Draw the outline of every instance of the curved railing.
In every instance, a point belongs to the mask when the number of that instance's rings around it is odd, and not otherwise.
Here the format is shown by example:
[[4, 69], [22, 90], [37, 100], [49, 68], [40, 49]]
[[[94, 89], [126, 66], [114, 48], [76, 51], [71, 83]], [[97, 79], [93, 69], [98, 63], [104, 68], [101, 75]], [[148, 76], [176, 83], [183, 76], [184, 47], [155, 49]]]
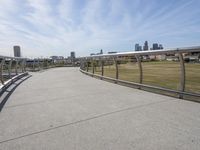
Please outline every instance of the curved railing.
[[63, 66], [63, 62], [55, 62], [51, 59], [43, 58], [42, 59], [38, 58], [32, 59], [17, 57], [1, 56], [0, 54], [0, 96], [12, 83], [21, 78], [27, 75], [28, 75], [28, 71], [38, 71], [54, 67]]
[[28, 59], [24, 58], [13, 57], [5, 56], [0, 56], [0, 94], [2, 94], [8, 86], [18, 79], [23, 77], [24, 76], [28, 74], [26, 71], [26, 60]]
[[97, 55], [85, 57], [81, 57], [81, 64], [80, 69], [82, 72], [92, 76], [107, 80], [113, 81], [116, 83], [123, 84], [141, 89], [172, 96], [187, 99], [198, 101], [200, 100], [200, 47], [189, 47], [185, 48], [170, 49], [160, 50], [143, 51], [135, 52], [128, 52], [109, 54]]

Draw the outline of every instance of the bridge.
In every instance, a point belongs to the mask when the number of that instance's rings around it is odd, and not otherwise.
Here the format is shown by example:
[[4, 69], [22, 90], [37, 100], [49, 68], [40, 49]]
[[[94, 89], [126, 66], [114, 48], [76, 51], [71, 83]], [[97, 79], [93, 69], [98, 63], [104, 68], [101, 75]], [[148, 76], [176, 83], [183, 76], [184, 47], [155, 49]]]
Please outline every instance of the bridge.
[[[27, 74], [23, 68], [21, 73], [17, 75], [17, 80], [6, 81], [6, 83], [10, 82], [1, 96], [0, 129], [0, 149], [4, 150], [15, 149], [23, 150], [32, 149], [78, 149], [83, 150], [120, 149], [195, 149], [199, 149], [200, 145], [200, 130], [199, 126], [200, 122], [200, 107], [199, 103], [184, 100], [179, 98], [171, 97], [116, 84], [116, 78], [113, 80], [115, 83], [108, 82], [97, 79], [98, 75], [92, 75], [92, 73], [87, 73], [97, 78], [85, 75], [86, 71], [80, 72], [79, 68], [75, 67], [61, 67], [59, 68], [52, 68], [37, 72], [30, 72]], [[87, 68], [87, 66], [82, 65], [80, 69]], [[185, 92], [180, 92], [177, 94], [188, 94]]]

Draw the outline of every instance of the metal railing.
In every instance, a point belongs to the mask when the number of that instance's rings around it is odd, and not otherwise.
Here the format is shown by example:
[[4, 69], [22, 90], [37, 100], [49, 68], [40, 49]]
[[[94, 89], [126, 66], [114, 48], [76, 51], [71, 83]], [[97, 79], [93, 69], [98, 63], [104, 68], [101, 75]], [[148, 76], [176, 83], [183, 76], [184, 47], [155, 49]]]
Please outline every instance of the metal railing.
[[27, 75], [28, 75], [28, 71], [30, 72], [34, 72], [55, 67], [62, 67], [66, 66], [64, 60], [55, 60], [57, 61], [47, 58], [36, 58], [32, 59], [26, 58], [17, 57], [1, 56], [0, 54], [0, 96], [12, 83], [21, 78]]
[[[148, 90], [159, 93], [186, 99], [196, 100], [200, 100], [200, 46], [195, 47], [191, 47], [171, 49], [157, 50], [146, 51], [130, 52], [117, 53], [111, 54], [106, 54], [90, 56], [81, 58], [81, 63], [80, 70], [84, 73], [102, 79], [113, 81], [116, 83], [129, 85], [141, 89]], [[163, 78], [162, 72], [166, 72], [166, 77], [170, 73], [169, 78], [165, 77], [166, 80], [161, 81], [156, 83], [156, 79]], [[134, 76], [137, 71], [137, 79], [134, 81], [128, 79]], [[130, 72], [132, 66], [137, 67], [132, 71], [132, 75], [125, 72]], [[172, 82], [177, 82], [178, 85], [175, 88], [175, 83]], [[148, 72], [152, 72], [153, 76], [148, 74]], [[155, 73], [151, 71], [156, 69]], [[161, 74], [160, 76], [156, 75], [159, 73]], [[189, 86], [191, 90], [187, 90]], [[107, 74], [104, 74], [106, 70]], [[121, 74], [124, 77], [120, 77]], [[168, 79], [171, 83], [167, 81]]]
[[56, 65], [53, 61], [52, 59], [44, 58], [36, 58], [34, 59], [27, 59], [26, 63], [26, 67], [28, 71], [34, 71], [32, 72], [39, 71], [44, 69], [48, 69], [56, 66]]
[[2, 56], [0, 54], [0, 94], [2, 94], [7, 88], [7, 87], [15, 81], [19, 79], [28, 74], [26, 71], [26, 58], [20, 58], [16, 57]]

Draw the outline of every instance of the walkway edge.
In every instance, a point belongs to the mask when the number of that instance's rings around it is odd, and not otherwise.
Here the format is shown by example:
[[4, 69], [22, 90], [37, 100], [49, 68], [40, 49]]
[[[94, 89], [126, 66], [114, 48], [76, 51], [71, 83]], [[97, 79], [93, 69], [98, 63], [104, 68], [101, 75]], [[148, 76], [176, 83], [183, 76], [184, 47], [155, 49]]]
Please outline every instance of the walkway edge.
[[[97, 79], [105, 80], [111, 82], [113, 82], [117, 84], [133, 88], [135, 88], [143, 90], [150, 92], [156, 93], [159, 94], [173, 97], [181, 99], [180, 98], [180, 97], [173, 96], [168, 94], [161, 93], [155, 92], [157, 91], [153, 92], [152, 90], [154, 90], [166, 92], [173, 94], [181, 95], [180, 94], [187, 96], [190, 96], [198, 98], [200, 98], [200, 95], [195, 93], [181, 92], [182, 91], [173, 90], [161, 87], [154, 86], [150, 85], [143, 84], [132, 82], [127, 81], [118, 79], [116, 79], [109, 77], [104, 76], [95, 74], [85, 71], [81, 69], [79, 69], [80, 71], [81, 72], [92, 77], [99, 78]], [[196, 100], [191, 100], [189, 101], [199, 102], [200, 102], [200, 101]]]

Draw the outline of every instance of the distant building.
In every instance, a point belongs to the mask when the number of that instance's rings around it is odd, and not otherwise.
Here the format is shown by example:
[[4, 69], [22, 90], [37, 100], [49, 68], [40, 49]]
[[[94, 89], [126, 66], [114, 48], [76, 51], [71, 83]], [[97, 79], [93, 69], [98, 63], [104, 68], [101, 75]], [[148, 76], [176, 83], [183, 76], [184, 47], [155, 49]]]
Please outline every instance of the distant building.
[[91, 53], [90, 56], [97, 55], [95, 53]]
[[64, 61], [64, 57], [62, 56], [50, 56], [50, 57], [54, 63], [63, 62]]
[[59, 61], [60, 60], [64, 60], [64, 57], [62, 56], [58, 56]]
[[58, 56], [51, 56], [49, 57], [53, 60], [57, 60], [58, 58]]
[[140, 51], [140, 45], [139, 44], [135, 44], [135, 51]]
[[152, 50], [158, 50], [159, 48], [159, 47], [158, 43], [153, 43], [153, 46]]
[[50, 58], [53, 60], [63, 60], [65, 58], [62, 56], [51, 56]]
[[163, 49], [163, 48], [162, 44], [154, 43], [153, 44], [153, 48], [152, 46], [151, 50], [158, 50]]
[[100, 52], [95, 54], [94, 52], [94, 55], [102, 55], [103, 54], [103, 50], [101, 48]]
[[139, 51], [142, 51], [142, 46], [139, 46]]
[[148, 41], [145, 41], [143, 48], [144, 52], [145, 51], [149, 49], [148, 45]]
[[110, 51], [112, 52], [108, 52], [108, 54], [113, 54], [118, 53], [114, 51]]
[[163, 44], [159, 44], [159, 49], [164, 49], [162, 45]]
[[142, 47], [138, 44], [135, 44], [135, 51], [142, 51]]
[[[148, 41], [145, 41], [143, 48], [142, 46], [140, 46], [137, 42], [135, 45], [135, 51], [145, 51], [149, 50]], [[151, 46], [150, 50], [157, 50], [164, 49], [162, 45], [163, 44], [153, 43], [152, 48]]]
[[13, 47], [14, 51], [14, 57], [21, 57], [21, 53], [20, 46], [15, 46]]
[[103, 50], [101, 48], [100, 53], [101, 54], [103, 54]]
[[77, 58], [75, 56], [75, 52], [73, 50], [70, 54], [70, 57], [73, 59]]
[[101, 49], [99, 53], [92, 53], [90, 54], [91, 56], [96, 55], [102, 55], [103, 54], [103, 50]]

